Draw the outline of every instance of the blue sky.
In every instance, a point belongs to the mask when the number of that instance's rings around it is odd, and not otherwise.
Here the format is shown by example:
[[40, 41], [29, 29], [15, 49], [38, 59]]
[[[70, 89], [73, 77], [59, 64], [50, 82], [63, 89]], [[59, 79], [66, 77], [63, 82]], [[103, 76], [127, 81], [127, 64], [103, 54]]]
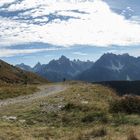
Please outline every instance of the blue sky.
[[138, 0], [71, 0], [0, 0], [0, 25], [1, 23], [0, 32], [0, 58], [10, 63], [15, 64], [24, 62], [25, 64], [34, 65], [39, 61], [42, 63], [48, 63], [52, 59], [58, 59], [61, 55], [65, 55], [71, 59], [91, 60], [95, 61], [104, 53], [108, 52], [112, 52], [117, 54], [128, 53], [134, 56], [140, 56], [140, 1]]

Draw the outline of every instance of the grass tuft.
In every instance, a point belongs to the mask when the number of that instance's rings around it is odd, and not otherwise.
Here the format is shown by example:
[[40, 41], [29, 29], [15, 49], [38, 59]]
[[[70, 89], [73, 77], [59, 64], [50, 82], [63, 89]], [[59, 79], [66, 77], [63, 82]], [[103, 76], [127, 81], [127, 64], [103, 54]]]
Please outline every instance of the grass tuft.
[[131, 131], [128, 136], [127, 140], [139, 140], [135, 134], [134, 131]]

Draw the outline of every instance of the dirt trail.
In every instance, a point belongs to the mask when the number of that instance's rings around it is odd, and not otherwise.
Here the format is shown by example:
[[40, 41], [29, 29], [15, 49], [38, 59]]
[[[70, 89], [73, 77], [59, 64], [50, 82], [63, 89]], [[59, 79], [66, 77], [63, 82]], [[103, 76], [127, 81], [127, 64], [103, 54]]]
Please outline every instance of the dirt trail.
[[62, 85], [55, 84], [57, 85], [47, 85], [39, 86], [40, 91], [37, 92], [33, 94], [24, 96], [14, 97], [16, 98], [11, 98], [3, 100], [0, 100], [0, 107], [12, 104], [21, 103], [25, 103], [30, 102], [36, 99], [42, 98], [48, 96], [52, 94], [58, 93], [67, 89], [67, 86], [60, 84]]

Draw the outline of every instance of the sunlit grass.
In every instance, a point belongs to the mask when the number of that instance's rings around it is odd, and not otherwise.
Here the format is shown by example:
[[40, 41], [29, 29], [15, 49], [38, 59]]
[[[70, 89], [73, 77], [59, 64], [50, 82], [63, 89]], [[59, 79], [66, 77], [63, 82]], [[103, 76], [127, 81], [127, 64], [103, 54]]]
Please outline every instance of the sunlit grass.
[[[21, 104], [17, 104], [9, 106], [6, 106], [0, 109], [0, 134], [1, 138], [5, 137], [8, 139], [18, 139], [25, 140], [23, 139], [30, 140], [47, 140], [45, 139], [54, 140], [87, 140], [91, 139], [100, 140], [130, 140], [134, 135], [136, 138], [140, 138], [140, 119], [139, 115], [133, 114], [129, 115], [124, 113], [111, 113], [109, 109], [110, 102], [118, 98], [113, 90], [103, 86], [99, 85], [95, 85], [83, 83], [78, 83], [70, 84], [70, 86], [67, 90], [57, 94], [55, 94], [45, 98], [33, 101], [31, 103]], [[10, 116], [16, 116], [18, 120], [12, 121], [8, 121], [3, 119], [3, 115]], [[25, 120], [25, 122], [21, 124], [21, 120]]]

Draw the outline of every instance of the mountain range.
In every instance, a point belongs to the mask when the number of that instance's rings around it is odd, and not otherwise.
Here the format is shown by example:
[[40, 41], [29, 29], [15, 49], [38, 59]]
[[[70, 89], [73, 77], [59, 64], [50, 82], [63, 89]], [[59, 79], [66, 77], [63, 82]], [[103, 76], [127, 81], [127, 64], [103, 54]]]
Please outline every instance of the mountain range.
[[42, 76], [54, 82], [63, 81], [63, 79], [71, 80], [75, 78], [74, 77], [82, 72], [83, 72], [89, 68], [94, 64], [92, 61], [87, 61], [73, 60], [73, 61], [69, 59], [63, 55], [57, 60], [53, 60], [48, 63], [49, 64], [42, 64], [38, 62], [33, 68], [29, 66], [22, 63], [22, 64], [15, 65], [18, 67], [24, 70], [25, 70], [37, 73], [38, 74], [41, 76]]
[[97, 60], [91, 68], [87, 70], [76, 76], [76, 79], [91, 82], [109, 81], [114, 81], [125, 80], [132, 81], [136, 80], [140, 80], [140, 57], [137, 58], [129, 55], [129, 54], [118, 55], [111, 53], [107, 53], [100, 57], [101, 58]]
[[79, 60], [74, 60], [72, 61], [67, 58], [68, 57], [62, 56], [57, 60], [53, 60], [51, 61], [47, 64], [43, 64], [43, 65], [39, 63], [37, 64], [32, 68], [31, 67], [24, 64], [15, 65], [18, 67], [25, 70], [34, 72], [44, 77], [49, 79], [51, 81], [61, 81], [65, 78], [69, 80], [79, 80], [91, 82], [110, 81], [115, 81], [124, 80], [131, 81], [136, 80], [140, 80], [140, 57], [135, 57], [131, 56], [128, 54], [117, 55], [112, 53], [106, 53], [101, 56], [96, 62], [88, 61], [84, 62]]

